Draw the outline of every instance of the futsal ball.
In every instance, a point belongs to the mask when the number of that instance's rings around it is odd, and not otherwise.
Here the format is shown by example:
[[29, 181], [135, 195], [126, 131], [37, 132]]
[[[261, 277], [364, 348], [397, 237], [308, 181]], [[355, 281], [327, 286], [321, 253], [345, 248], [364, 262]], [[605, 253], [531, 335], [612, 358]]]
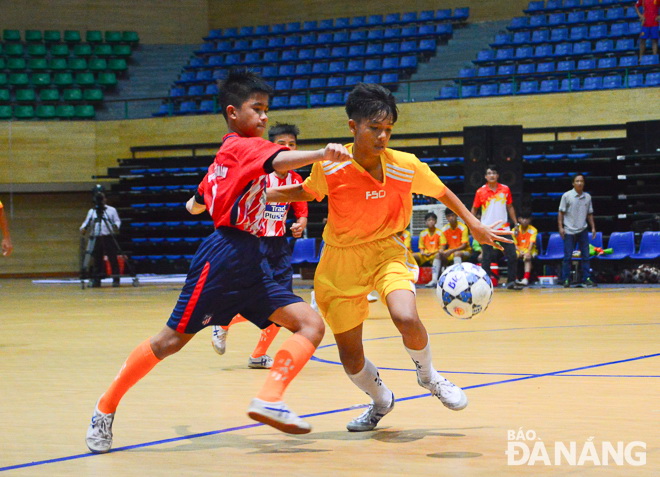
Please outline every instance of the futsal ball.
[[493, 292], [493, 286], [489, 277], [482, 268], [471, 263], [464, 262], [447, 268], [442, 274], [438, 281], [436, 292], [437, 297], [443, 308], [450, 316], [461, 319], [469, 319], [486, 310], [492, 298]]

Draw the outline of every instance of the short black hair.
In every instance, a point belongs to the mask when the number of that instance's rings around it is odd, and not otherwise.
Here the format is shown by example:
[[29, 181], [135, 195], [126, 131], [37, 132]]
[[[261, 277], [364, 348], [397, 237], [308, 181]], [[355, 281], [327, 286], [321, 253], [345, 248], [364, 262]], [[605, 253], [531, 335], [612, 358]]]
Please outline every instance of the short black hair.
[[581, 176], [584, 180], [585, 179], [585, 175], [582, 173], [575, 173], [572, 178], [571, 183], [574, 183], [577, 178]]
[[453, 210], [448, 207], [446, 207], [444, 212], [445, 216], [452, 215], [458, 215]]
[[258, 74], [245, 68], [235, 68], [230, 70], [226, 78], [219, 83], [218, 102], [223, 115], [227, 120], [227, 114], [226, 109], [230, 104], [238, 108], [255, 93], [262, 93], [266, 94], [270, 97], [273, 93], [273, 88]]
[[525, 207], [520, 210], [519, 214], [518, 214], [520, 218], [531, 218], [532, 216], [532, 212], [530, 208], [529, 207]]
[[300, 132], [298, 127], [294, 125], [285, 123], [278, 123], [273, 126], [269, 129], [268, 137], [271, 142], [278, 136], [283, 135], [292, 135], [297, 139]]
[[389, 90], [380, 85], [371, 83], [358, 83], [349, 94], [346, 102], [345, 109], [349, 118], [358, 121], [365, 119], [370, 119], [381, 118], [391, 116], [394, 123], [398, 120], [398, 111], [395, 98]]
[[424, 218], [425, 221], [431, 218], [435, 219], [437, 222], [437, 215], [435, 213], [431, 212], [430, 212], [426, 214]]
[[484, 170], [485, 174], [489, 169], [498, 174], [499, 174], [499, 169], [497, 165], [493, 163], [487, 165], [485, 171]]

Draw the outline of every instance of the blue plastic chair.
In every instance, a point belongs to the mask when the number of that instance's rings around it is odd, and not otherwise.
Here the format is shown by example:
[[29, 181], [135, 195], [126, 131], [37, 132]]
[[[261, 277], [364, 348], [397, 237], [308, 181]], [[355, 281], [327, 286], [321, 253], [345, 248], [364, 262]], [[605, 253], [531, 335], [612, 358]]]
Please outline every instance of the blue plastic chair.
[[610, 255], [602, 255], [597, 258], [601, 260], [621, 260], [626, 258], [635, 253], [634, 233], [631, 231], [627, 232], [613, 232], [609, 238], [607, 248], [612, 248], [614, 252]]
[[306, 263], [311, 264], [318, 263], [319, 257], [316, 251], [316, 239], [312, 238], [308, 238], [306, 239], [298, 239], [294, 244], [291, 258], [291, 262], [293, 265]]
[[552, 232], [549, 237], [547, 244], [545, 248], [545, 253], [537, 255], [537, 259], [545, 261], [556, 260], [562, 260], [564, 256], [564, 247], [563, 240], [558, 232]]
[[411, 250], [414, 252], [419, 252], [419, 236], [412, 236], [411, 239]]
[[657, 260], [660, 256], [660, 232], [647, 231], [643, 233], [638, 252], [630, 255], [630, 258], [637, 260]]

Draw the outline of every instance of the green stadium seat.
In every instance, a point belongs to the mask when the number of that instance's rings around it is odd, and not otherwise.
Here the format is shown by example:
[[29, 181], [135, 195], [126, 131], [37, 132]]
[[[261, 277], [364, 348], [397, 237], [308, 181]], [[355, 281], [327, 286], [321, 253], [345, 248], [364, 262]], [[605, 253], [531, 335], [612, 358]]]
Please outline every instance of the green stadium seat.
[[98, 57], [103, 57], [112, 56], [113, 52], [112, 45], [106, 44], [98, 44], [96, 45], [95, 45], [93, 54]]
[[104, 71], [108, 69], [108, 63], [106, 59], [102, 58], [91, 58], [88, 64], [89, 70], [95, 72], [99, 72]]
[[8, 83], [8, 81], [7, 74], [3, 73], [0, 73], [0, 86], [3, 85], [7, 85]]
[[60, 94], [58, 89], [42, 89], [39, 94], [39, 98], [41, 102], [58, 102], [60, 99]]
[[75, 56], [80, 57], [87, 57], [91, 56], [93, 51], [91, 45], [87, 43], [79, 43], [81, 44], [76, 44], [73, 51]]
[[63, 93], [62, 98], [65, 102], [77, 102], [83, 100], [83, 94], [81, 89], [77, 88], [72, 88], [68, 89], [65, 89]]
[[19, 89], [15, 91], [15, 98], [17, 102], [28, 102], [33, 103], [36, 99], [36, 93], [34, 89]]
[[49, 62], [49, 69], [52, 71], [56, 72], [61, 71], [65, 71], [67, 68], [67, 60], [64, 58], [52, 58]]
[[124, 72], [128, 69], [126, 61], [124, 58], [113, 58], [108, 61], [108, 69], [111, 71], [118, 73]]
[[4, 47], [4, 54], [7, 56], [16, 56], [20, 57], [24, 56], [25, 51], [23, 45], [19, 43], [12, 43], [10, 44], [5, 44]]
[[27, 52], [29, 56], [34, 57], [45, 57], [47, 53], [46, 46], [42, 43], [33, 43], [27, 45]]
[[74, 58], [69, 58], [67, 62], [68, 66], [68, 69], [75, 72], [76, 71], [83, 71], [87, 70], [88, 66], [87, 61], [85, 58], [81, 58], [73, 57]]
[[40, 30], [26, 30], [25, 33], [25, 41], [28, 42], [42, 42], [43, 38], [42, 31]]
[[0, 119], [7, 120], [7, 119], [11, 119], [13, 117], [12, 108], [10, 105], [0, 105]]
[[53, 84], [57, 86], [71, 86], [73, 83], [73, 76], [71, 73], [65, 72], [58, 72], [60, 73], [56, 73], [53, 79]]
[[22, 71], [26, 70], [27, 64], [26, 66], [26, 62], [24, 58], [9, 58], [6, 63], [6, 68], [10, 70], [18, 71]]
[[11, 73], [9, 76], [9, 84], [13, 86], [25, 86], [29, 85], [29, 79], [27, 74], [25, 73]]
[[73, 105], [58, 105], [56, 108], [56, 115], [58, 118], [65, 119], [73, 119], [75, 116], [75, 109]]
[[58, 30], [46, 30], [44, 33], [44, 42], [49, 43], [53, 43], [60, 42], [61, 40], [61, 32]]
[[105, 42], [108, 43], [117, 43], [122, 42], [122, 33], [119, 31], [105, 31]]
[[101, 31], [91, 30], [92, 31], [87, 31], [85, 37], [86, 42], [91, 43], [101, 43], [103, 40], [103, 36]]
[[20, 42], [21, 40], [21, 34], [19, 30], [16, 30], [6, 29], [4, 30], [3, 31], [3, 40], [6, 42]]
[[80, 31], [76, 30], [65, 30], [64, 33], [64, 42], [69, 43], [77, 43], [81, 42], [81, 36]]
[[49, 105], [41, 104], [37, 106], [36, 112], [36, 116], [40, 119], [56, 119], [56, 110], [54, 105]]
[[111, 72], [99, 73], [97, 80], [97, 84], [101, 86], [112, 87], [117, 85], [117, 79], [115, 73]]
[[114, 56], [125, 57], [130, 57], [132, 53], [132, 50], [130, 45], [122, 44], [116, 44], [112, 45], [112, 53]]
[[17, 105], [14, 109], [14, 117], [18, 119], [33, 119], [35, 114], [33, 105]]
[[31, 76], [30, 81], [32, 85], [39, 87], [49, 86], [51, 83], [51, 75], [48, 73], [33, 73]]
[[8, 89], [0, 89], [0, 103], [6, 103], [10, 102], [10, 90]]
[[70, 52], [69, 50], [69, 46], [65, 44], [53, 44], [50, 48], [50, 52], [51, 56], [64, 57], [68, 57]]
[[135, 44], [139, 43], [139, 37], [137, 32], [135, 31], [123, 31], [122, 34], [122, 41], [123, 43], [127, 43], [135, 45]]
[[31, 58], [28, 60], [27, 69], [34, 71], [43, 71], [49, 69], [48, 60], [45, 58]]
[[95, 119], [95, 110], [93, 105], [75, 105], [75, 117], [78, 119]]
[[3, 55], [3, 43], [0, 42], [0, 55]]
[[6, 67], [6, 62], [4, 57], [0, 56], [0, 70], [4, 70]]
[[92, 102], [99, 102], [103, 101], [104, 97], [104, 93], [102, 89], [86, 89], [85, 91], [84, 89], [83, 97], [85, 101]]
[[75, 83], [80, 86], [91, 86], [96, 84], [94, 74], [90, 72], [78, 72], [75, 77]]

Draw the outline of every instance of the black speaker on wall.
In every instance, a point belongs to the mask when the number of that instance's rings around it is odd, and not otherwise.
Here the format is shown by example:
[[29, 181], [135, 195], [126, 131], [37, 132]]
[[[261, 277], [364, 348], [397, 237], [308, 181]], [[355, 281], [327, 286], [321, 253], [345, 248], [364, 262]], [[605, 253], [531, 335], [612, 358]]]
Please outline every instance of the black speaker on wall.
[[626, 125], [627, 134], [626, 149], [626, 154], [643, 154], [654, 153], [660, 150], [660, 120], [649, 120], [651, 121], [628, 122]]
[[523, 179], [522, 166], [522, 126], [478, 126], [464, 128], [464, 165], [465, 193], [473, 193], [485, 183], [485, 172], [488, 164], [495, 164], [498, 168], [500, 177], [498, 181], [510, 187], [512, 194], [517, 197], [522, 194]]

